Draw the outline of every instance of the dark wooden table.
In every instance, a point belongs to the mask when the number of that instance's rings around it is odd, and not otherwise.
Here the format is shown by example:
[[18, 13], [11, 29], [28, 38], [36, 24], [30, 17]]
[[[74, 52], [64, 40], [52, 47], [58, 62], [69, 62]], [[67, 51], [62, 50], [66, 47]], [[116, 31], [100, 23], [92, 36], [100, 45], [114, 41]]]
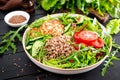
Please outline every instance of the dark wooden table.
[[[29, 60], [24, 51], [21, 42], [16, 42], [17, 47], [17, 51], [14, 55], [12, 52], [12, 50], [10, 50], [6, 52], [2, 55], [0, 57], [0, 80], [120, 80], [120, 61], [113, 61], [114, 65], [109, 68], [106, 73], [104, 77], [101, 76], [101, 70], [103, 67], [103, 65], [101, 65], [95, 69], [85, 73], [73, 75], [62, 75], [49, 72], [42, 69], [38, 67], [33, 63]], [[13, 28], [7, 25], [4, 21], [4, 16], [8, 13], [6, 12], [0, 12], [0, 42], [2, 37], [2, 36], [8, 32], [9, 31], [14, 29], [15, 31], [15, 28]], [[31, 14], [31, 18], [30, 19], [29, 24], [36, 19], [37, 19], [46, 15], [48, 14], [43, 10], [36, 10], [35, 13]], [[114, 41], [119, 44], [120, 43], [120, 39], [119, 39], [120, 34], [117, 34], [112, 37], [116, 40]], [[117, 56], [120, 57], [120, 53], [118, 53]], [[23, 32], [20, 34], [23, 34], [24, 30]]]

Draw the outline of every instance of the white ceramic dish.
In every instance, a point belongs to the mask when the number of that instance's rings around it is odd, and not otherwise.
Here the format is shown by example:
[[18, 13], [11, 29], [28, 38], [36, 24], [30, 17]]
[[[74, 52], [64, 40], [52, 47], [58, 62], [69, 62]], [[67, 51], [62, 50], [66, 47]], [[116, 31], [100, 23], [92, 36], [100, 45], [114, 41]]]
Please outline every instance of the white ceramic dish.
[[[107, 55], [102, 59], [98, 62], [92, 65], [81, 68], [73, 69], [62, 69], [49, 66], [46, 65], [41, 63], [31, 56], [28, 52], [25, 47], [26, 36], [27, 32], [31, 29], [29, 28], [28, 27], [24, 33], [22, 42], [24, 50], [25, 50], [25, 52], [30, 60], [38, 66], [39, 66], [39, 67], [51, 72], [61, 74], [65, 74], [69, 75], [70, 74], [74, 74], [83, 73], [91, 70], [95, 68], [101, 64], [108, 56]], [[54, 18], [58, 16], [61, 16], [63, 14], [54, 14], [50, 16], [53, 17], [54, 17]], [[78, 16], [78, 14], [71, 14], [71, 16]], [[44, 18], [45, 18], [45, 17], [44, 16]], [[110, 49], [111, 51], [111, 48]]]
[[[23, 11], [13, 11], [9, 13], [4, 17], [4, 20], [9, 26], [14, 27], [19, 27], [23, 25], [27, 24], [30, 18], [30, 16], [27, 12]], [[9, 22], [9, 19], [14, 16], [16, 15], [21, 15], [25, 17], [26, 19], [24, 22], [15, 24]]]

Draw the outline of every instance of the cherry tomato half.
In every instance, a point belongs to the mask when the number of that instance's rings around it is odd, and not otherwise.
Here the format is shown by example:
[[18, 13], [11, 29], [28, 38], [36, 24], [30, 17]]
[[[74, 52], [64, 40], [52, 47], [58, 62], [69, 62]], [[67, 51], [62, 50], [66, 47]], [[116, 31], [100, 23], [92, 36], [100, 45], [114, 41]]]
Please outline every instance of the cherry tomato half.
[[85, 43], [89, 43], [93, 41], [97, 40], [98, 36], [95, 32], [91, 31], [82, 31], [78, 32], [75, 32], [74, 34], [74, 38], [75, 42], [79, 44], [81, 42]]
[[92, 42], [91, 41], [91, 46], [94, 46], [96, 48], [100, 48], [104, 46], [104, 43], [102, 39], [98, 38], [98, 39]]

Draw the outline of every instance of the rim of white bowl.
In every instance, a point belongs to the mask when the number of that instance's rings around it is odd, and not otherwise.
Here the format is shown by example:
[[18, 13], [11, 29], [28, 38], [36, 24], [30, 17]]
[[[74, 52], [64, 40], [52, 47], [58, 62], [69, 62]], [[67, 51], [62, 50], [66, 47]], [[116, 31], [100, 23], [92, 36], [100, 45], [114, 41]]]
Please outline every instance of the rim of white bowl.
[[[30, 28], [28, 28], [25, 31], [23, 35], [23, 40], [22, 40], [23, 47], [26, 54], [29, 57], [29, 59], [32, 59], [33, 60], [32, 62], [34, 63], [33, 61], [37, 62], [35, 63], [38, 66], [36, 63], [40, 64], [41, 65], [45, 67], [50, 68], [50, 69], [55, 69], [55, 70], [62, 70], [62, 71], [77, 71], [78, 70], [88, 69], [88, 68], [94, 67], [93, 69], [100, 65], [100, 63], [102, 63], [108, 57], [108, 55], [105, 55], [102, 59], [94, 64], [83, 67], [82, 68], [63, 69], [63, 68], [57, 68], [58, 67], [48, 66], [48, 65], [46, 65], [38, 61], [39, 61], [34, 58], [28, 53], [28, 51], [26, 50], [26, 48], [25, 48], [25, 39], [26, 39], [26, 35]], [[49, 15], [54, 18], [54, 17], [60, 16], [65, 13], [52, 14], [52, 15]], [[78, 16], [79, 15], [79, 16], [85, 16], [80, 14], [70, 14], [71, 16]], [[109, 51], [111, 51], [111, 49], [112, 47], [111, 46]], [[46, 16], [40, 18], [46, 18]], [[43, 69], [47, 70], [46, 69], [42, 67]], [[50, 71], [55, 73], [54, 71]], [[93, 66], [96, 66], [96, 67]], [[112, 44], [111, 45], [112, 46]], [[60, 74], [62, 74], [60, 73]], [[99, 23], [100, 24], [100, 23]], [[102, 24], [101, 24], [102, 25]], [[58, 72], [59, 73], [59, 72]]]

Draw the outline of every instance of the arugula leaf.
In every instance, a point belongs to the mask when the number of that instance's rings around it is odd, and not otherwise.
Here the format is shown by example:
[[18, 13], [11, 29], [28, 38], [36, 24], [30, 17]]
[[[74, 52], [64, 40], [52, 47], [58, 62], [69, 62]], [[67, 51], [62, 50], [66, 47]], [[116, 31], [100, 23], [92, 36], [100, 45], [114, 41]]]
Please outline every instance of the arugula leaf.
[[116, 42], [113, 42], [112, 46], [120, 51], [120, 45], [116, 44], [114, 43]]
[[119, 59], [115, 57], [115, 55], [118, 51], [118, 49], [117, 49], [111, 53], [111, 56], [110, 54], [107, 60], [106, 60], [103, 68], [101, 73], [103, 77], [105, 74], [107, 69], [110, 65], [112, 61], [112, 60], [117, 59], [115, 60], [119, 60]]
[[26, 25], [23, 25], [25, 26], [21, 26], [20, 29], [19, 27], [17, 31], [11, 31], [4, 35], [1, 42], [0, 43], [0, 55], [3, 54], [4, 54], [4, 52], [9, 50], [9, 46], [10, 47], [13, 49], [13, 53], [17, 52], [16, 51], [16, 46], [14, 42], [16, 37], [17, 38], [18, 38], [21, 42], [22, 38], [19, 33]]

